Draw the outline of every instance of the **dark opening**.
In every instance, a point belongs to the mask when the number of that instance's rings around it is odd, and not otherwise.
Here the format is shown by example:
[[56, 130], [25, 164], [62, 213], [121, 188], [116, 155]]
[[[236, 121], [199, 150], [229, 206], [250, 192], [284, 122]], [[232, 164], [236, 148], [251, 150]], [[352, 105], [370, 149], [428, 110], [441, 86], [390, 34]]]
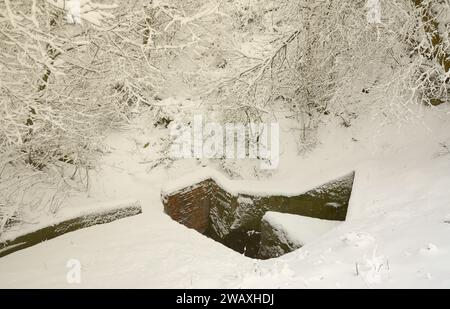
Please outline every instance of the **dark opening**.
[[297, 249], [292, 243], [286, 243], [285, 239], [277, 239], [276, 233], [272, 233], [270, 225], [263, 223], [263, 217], [267, 211], [291, 214], [320, 219], [338, 221], [345, 221], [354, 180], [355, 172], [344, 177], [337, 179], [297, 196], [255, 196], [244, 194], [232, 195], [217, 184], [214, 180], [210, 179], [164, 198], [165, 211], [176, 221], [196, 230], [201, 233], [233, 250], [251, 258], [266, 259], [277, 257]]

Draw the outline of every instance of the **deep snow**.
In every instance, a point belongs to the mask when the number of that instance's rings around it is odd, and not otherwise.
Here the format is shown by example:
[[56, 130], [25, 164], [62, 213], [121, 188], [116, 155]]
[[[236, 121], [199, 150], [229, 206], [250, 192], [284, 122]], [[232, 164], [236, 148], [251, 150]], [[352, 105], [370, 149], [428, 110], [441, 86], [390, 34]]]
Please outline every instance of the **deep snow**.
[[[135, 124], [135, 129], [112, 133], [108, 139], [111, 152], [102, 161], [102, 167], [93, 175], [89, 195], [74, 196], [67, 201], [66, 207], [75, 209], [79, 206], [128, 199], [139, 200], [143, 208], [143, 215], [75, 232], [15, 253], [0, 259], [0, 288], [29, 287], [54, 287], [71, 288], [88, 287], [213, 288], [218, 287], [245, 288], [290, 288], [339, 287], [376, 288], [425, 287], [450, 288], [450, 155], [444, 151], [440, 143], [450, 141], [449, 107], [443, 107], [423, 112], [423, 123], [410, 122], [381, 125], [369, 113], [353, 122], [351, 128], [345, 128], [332, 119], [318, 131], [321, 143], [309, 154], [298, 156], [289, 123], [282, 123], [282, 154], [279, 170], [261, 184], [261, 188], [274, 184], [307, 189], [311, 183], [327, 182], [330, 175], [338, 175], [357, 170], [347, 221], [300, 249], [279, 258], [263, 261], [249, 259], [200, 234], [173, 221], [163, 213], [160, 192], [164, 184], [176, 180], [182, 175], [198, 172], [205, 163], [193, 160], [177, 161], [169, 168], [158, 167], [149, 171], [145, 161], [154, 154], [155, 149], [142, 148], [142, 141], [151, 138], [153, 142], [165, 134], [162, 129], [145, 128], [145, 119]], [[66, 283], [66, 261], [77, 258], [82, 264], [82, 282], [77, 286]], [[215, 162], [208, 162], [211, 169], [216, 167]]]
[[287, 241], [300, 247], [312, 242], [321, 236], [332, 230], [340, 224], [340, 221], [323, 220], [285, 213], [271, 212], [266, 212], [262, 219], [269, 223], [271, 227], [275, 229], [277, 234]]

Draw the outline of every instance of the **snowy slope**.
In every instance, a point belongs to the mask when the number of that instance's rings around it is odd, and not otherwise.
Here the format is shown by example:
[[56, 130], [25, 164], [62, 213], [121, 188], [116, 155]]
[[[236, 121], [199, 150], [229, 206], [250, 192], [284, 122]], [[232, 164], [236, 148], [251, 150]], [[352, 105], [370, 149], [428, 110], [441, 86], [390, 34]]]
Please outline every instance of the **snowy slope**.
[[274, 212], [268, 212], [264, 215], [263, 220], [269, 223], [271, 227], [275, 229], [280, 234], [289, 242], [299, 246], [299, 247], [311, 242], [338, 226], [342, 222], [338, 221], [324, 220], [306, 217], [297, 215]]
[[[425, 112], [422, 125], [411, 123], [394, 124], [381, 127], [369, 117], [358, 119], [349, 129], [331, 121], [319, 131], [321, 143], [314, 151], [304, 156], [298, 156], [287, 124], [283, 124], [281, 168], [267, 181], [279, 184], [283, 182], [301, 189], [311, 183], [327, 181], [330, 174], [343, 174], [353, 169], [357, 172], [347, 221], [303, 248], [279, 258], [265, 261], [251, 260], [173, 221], [163, 213], [160, 194], [163, 184], [176, 179], [181, 175], [200, 170], [197, 161], [179, 161], [168, 169], [158, 168], [148, 171], [146, 165], [140, 163], [149, 155], [136, 145], [141, 136], [141, 129], [110, 134], [109, 142], [112, 151], [105, 159], [102, 167], [93, 179], [89, 195], [74, 197], [66, 203], [68, 207], [75, 207], [82, 202], [89, 204], [116, 199], [136, 199], [140, 201], [144, 211], [142, 215], [72, 233], [10, 255], [0, 259], [0, 287], [59, 287], [66, 288], [89, 287], [150, 287], [157, 288], [272, 287], [276, 288], [341, 287], [375, 288], [394, 287], [450, 287], [450, 161], [450, 157], [439, 144], [450, 140], [449, 110], [442, 106], [439, 110]], [[66, 261], [77, 258], [82, 264], [82, 284], [70, 286], [66, 281]], [[151, 135], [158, 138], [158, 131]]]
[[[381, 162], [373, 162], [357, 170], [359, 174], [351, 204], [353, 210], [359, 207], [365, 209], [314, 243], [310, 243], [299, 250], [280, 258], [278, 263], [288, 268], [289, 272], [269, 273], [263, 274], [264, 280], [252, 273], [244, 275], [241, 282], [232, 286], [237, 287], [324, 287], [328, 288], [343, 287], [386, 287], [393, 288], [408, 287], [439, 288], [450, 287], [450, 226], [446, 221], [450, 212], [449, 175], [450, 163], [447, 157], [431, 163], [426, 162], [410, 171], [410, 167], [400, 167], [397, 173], [387, 172], [390, 168], [383, 168]], [[270, 263], [260, 267], [266, 271], [272, 267]]]

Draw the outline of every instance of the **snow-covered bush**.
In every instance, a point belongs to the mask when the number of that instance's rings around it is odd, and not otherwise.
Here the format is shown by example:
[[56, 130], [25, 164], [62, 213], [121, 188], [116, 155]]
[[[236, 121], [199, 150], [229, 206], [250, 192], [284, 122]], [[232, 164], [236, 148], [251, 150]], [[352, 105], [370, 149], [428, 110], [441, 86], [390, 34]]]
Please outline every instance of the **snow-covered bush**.
[[[450, 1], [446, 0], [411, 0], [412, 4], [406, 12], [410, 14], [409, 21], [410, 26], [405, 33], [398, 33], [403, 34], [409, 46], [408, 52], [413, 60], [413, 73], [411, 87], [417, 98], [422, 102], [429, 105], [438, 105], [450, 101], [450, 42], [449, 38], [450, 28]], [[408, 19], [404, 21], [408, 24]]]
[[233, 6], [231, 10], [232, 14], [232, 18], [235, 20], [234, 26], [238, 30], [252, 31], [253, 30], [260, 30], [264, 29], [263, 19], [264, 17], [264, 6], [267, 1], [255, 0], [257, 1], [246, 1], [238, 0], [230, 3]]
[[[344, 126], [350, 126], [353, 118], [366, 109], [378, 109], [378, 113], [387, 117], [406, 118], [411, 111], [407, 104], [424, 103], [428, 106], [448, 102], [450, 78], [449, 69], [448, 13], [450, 9], [448, 0], [431, 1], [407, 0], [381, 1], [381, 20], [375, 23], [367, 18], [367, 1], [300, 0], [279, 2], [274, 20], [283, 20], [281, 26], [276, 28], [278, 35], [270, 35], [267, 41], [268, 51], [260, 57], [247, 58], [238, 74], [223, 81], [217, 92], [220, 104], [231, 114], [228, 118], [253, 121], [271, 116], [274, 111], [289, 110], [298, 123], [303, 123], [302, 136], [303, 144], [309, 143], [314, 136], [313, 132], [323, 118], [334, 115], [342, 119]], [[372, 102], [369, 107], [366, 100], [359, 100], [360, 93], [369, 94]], [[365, 106], [357, 104], [364, 101]]]
[[[166, 78], [157, 65], [168, 60], [182, 50], [201, 41], [201, 32], [196, 26], [205, 16], [216, 13], [214, 5], [209, 11], [192, 14], [199, 6], [198, 2], [186, 1], [181, 5], [176, 1], [128, 0], [117, 1], [111, 0], [5, 0], [0, 2], [0, 206], [0, 231], [10, 217], [22, 218], [25, 205], [36, 204], [40, 196], [36, 192], [46, 187], [51, 191], [60, 192], [70, 188], [88, 186], [89, 170], [96, 166], [98, 157], [102, 152], [102, 140], [109, 130], [128, 123], [135, 114], [154, 107], [155, 100]], [[56, 210], [60, 200], [59, 193], [54, 193], [54, 202], [45, 201], [38, 207], [40, 212]]]
[[275, 111], [288, 110], [303, 126], [302, 139], [308, 139], [309, 132], [317, 126], [318, 115], [333, 113], [344, 118], [347, 123], [350, 116], [345, 106], [342, 90], [352, 83], [356, 77], [360, 78], [360, 72], [378, 60], [375, 47], [377, 33], [373, 26], [367, 23], [363, 1], [333, 1], [329, 0], [315, 1], [304, 0], [292, 2], [287, 1], [280, 3], [273, 20], [281, 20], [284, 16], [284, 21], [268, 39], [268, 49], [263, 55], [246, 59], [242, 64], [243, 68], [239, 74], [224, 81], [219, 88], [220, 104], [229, 110], [231, 114], [230, 118], [249, 121], [255, 121], [270, 117]]
[[[104, 78], [110, 56], [106, 50], [102, 31], [94, 28], [93, 22], [97, 28], [113, 16], [108, 13], [100, 14], [103, 8], [90, 7], [99, 14], [87, 13], [88, 19], [78, 20], [76, 24], [69, 24], [67, 18], [68, 11], [64, 5], [64, 1], [11, 1], [7, 0], [0, 3], [0, 65], [1, 69], [0, 82], [0, 156], [1, 175], [0, 198], [11, 217], [25, 205], [36, 203], [24, 197], [27, 191], [36, 191], [31, 189], [37, 184], [52, 183], [51, 178], [62, 186], [61, 180], [55, 180], [56, 175], [62, 173], [58, 169], [64, 166], [73, 171], [83, 171], [92, 167], [99, 149], [102, 132], [120, 122], [127, 111], [116, 102], [107, 91], [108, 78]], [[47, 211], [54, 206], [47, 201]], [[89, 3], [82, 1], [84, 9]], [[7, 215], [2, 213], [2, 222]]]

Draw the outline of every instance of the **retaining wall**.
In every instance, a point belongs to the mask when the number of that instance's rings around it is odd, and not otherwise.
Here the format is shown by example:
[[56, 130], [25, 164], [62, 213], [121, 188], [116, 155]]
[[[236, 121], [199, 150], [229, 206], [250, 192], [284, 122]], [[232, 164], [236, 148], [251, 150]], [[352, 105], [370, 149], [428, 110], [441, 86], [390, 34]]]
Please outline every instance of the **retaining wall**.
[[295, 195], [283, 195], [261, 196], [227, 191], [222, 184], [212, 177], [208, 178], [184, 188], [172, 191], [162, 191], [162, 198], [165, 212], [174, 220], [202, 233], [212, 229], [215, 234], [222, 238], [232, 231], [241, 229], [250, 230], [260, 230], [261, 220], [264, 214], [268, 211], [296, 214], [320, 219], [344, 221], [346, 217], [355, 174], [354, 171], [346, 176], [336, 179], [311, 190]]
[[48, 226], [42, 227], [34, 231], [0, 242], [0, 257], [2, 257], [12, 253], [32, 246], [44, 241], [49, 240], [67, 233], [92, 226], [96, 225], [109, 223], [123, 218], [137, 215], [142, 213], [141, 205], [137, 202], [131, 204], [111, 209], [95, 210], [91, 213], [68, 219], [63, 220], [60, 222], [54, 223]]

